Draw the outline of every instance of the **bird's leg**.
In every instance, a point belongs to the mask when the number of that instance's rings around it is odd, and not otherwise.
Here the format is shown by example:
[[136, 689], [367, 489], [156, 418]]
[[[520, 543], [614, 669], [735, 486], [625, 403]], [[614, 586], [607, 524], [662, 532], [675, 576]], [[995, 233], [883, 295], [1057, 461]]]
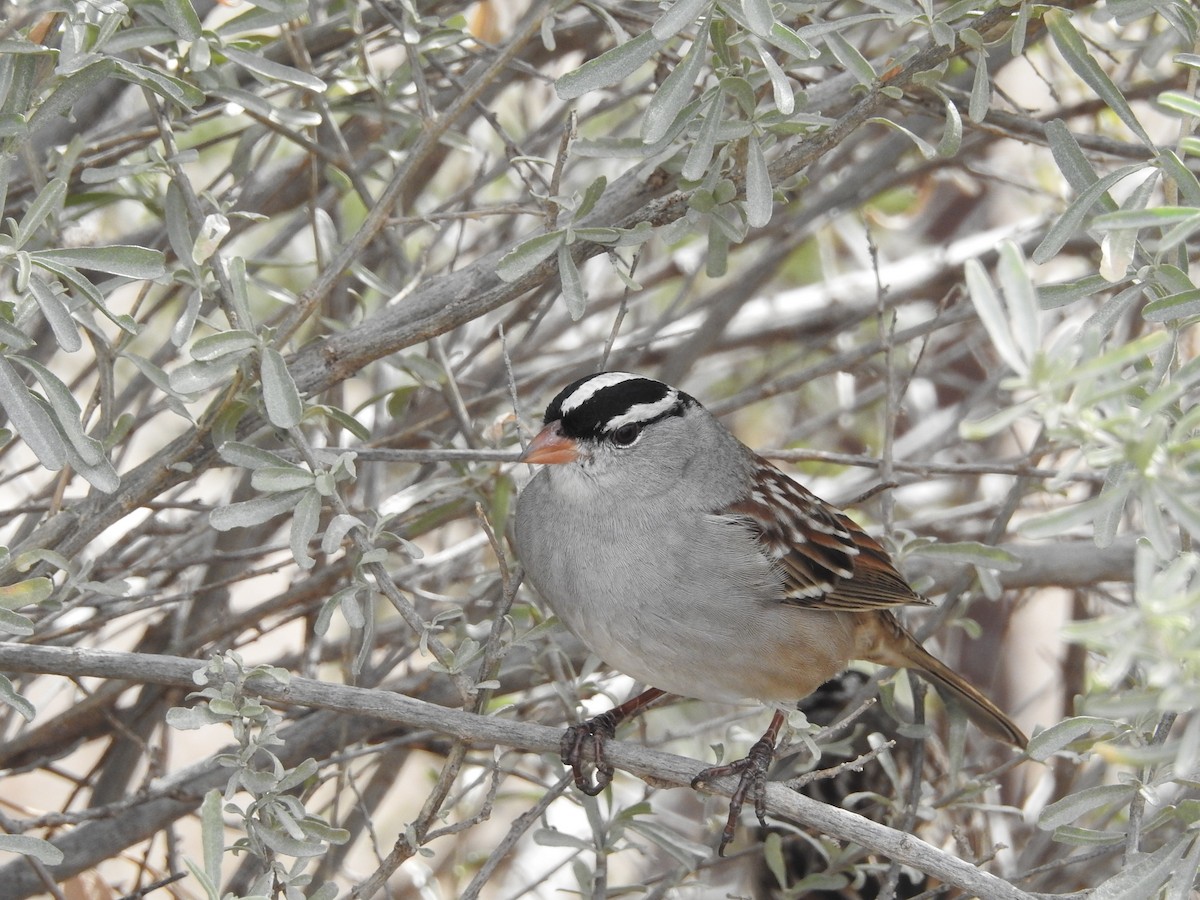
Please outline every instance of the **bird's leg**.
[[[611, 710], [580, 723], [569, 726], [564, 733], [560, 743], [561, 762], [571, 767], [576, 785], [583, 792], [591, 796], [596, 796], [611, 783], [614, 768], [606, 759], [604, 745], [608, 739], [614, 737], [616, 728], [622, 722], [636, 716], [666, 693], [652, 687]], [[593, 763], [595, 771], [594, 783], [585, 773], [584, 767], [589, 761]]]
[[757, 817], [764, 828], [766, 827], [765, 814], [765, 793], [767, 772], [774, 758], [775, 746], [786, 719], [783, 711], [776, 711], [766, 732], [750, 749], [746, 757], [727, 764], [708, 768], [699, 773], [690, 783], [694, 789], [703, 783], [722, 776], [735, 774], [739, 776], [739, 782], [730, 799], [729, 813], [718, 850], [718, 855], [723, 857], [725, 848], [734, 838], [737, 822], [744, 802], [748, 794], [753, 798]]

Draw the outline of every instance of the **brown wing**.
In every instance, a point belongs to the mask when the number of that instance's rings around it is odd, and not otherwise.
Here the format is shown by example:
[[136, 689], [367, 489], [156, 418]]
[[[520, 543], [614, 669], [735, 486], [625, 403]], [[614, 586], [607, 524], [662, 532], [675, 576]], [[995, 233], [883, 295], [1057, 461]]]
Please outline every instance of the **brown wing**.
[[757, 535], [765, 555], [778, 567], [786, 582], [783, 602], [824, 610], [859, 611], [915, 604], [930, 605], [930, 601], [915, 593], [895, 568], [886, 550], [845, 515], [762, 459], [761, 479], [756, 483], [750, 497], [732, 506], [729, 511]]

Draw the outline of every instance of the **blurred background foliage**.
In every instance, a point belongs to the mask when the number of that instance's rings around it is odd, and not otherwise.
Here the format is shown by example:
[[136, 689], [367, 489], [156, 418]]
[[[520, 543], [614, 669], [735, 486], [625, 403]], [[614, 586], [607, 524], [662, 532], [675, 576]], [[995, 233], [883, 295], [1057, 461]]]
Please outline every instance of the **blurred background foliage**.
[[[681, 385], [812, 488], [887, 538], [910, 578], [939, 605], [910, 624], [1034, 733], [1029, 759], [1018, 762], [901, 678], [884, 678], [880, 702], [832, 735], [815, 729], [854, 710], [879, 682], [852, 675], [807, 702], [779, 780], [871, 753], [865, 765], [802, 788], [1000, 876], [979, 897], [1101, 889], [1105, 897], [1195, 897], [1200, 746], [1200, 592], [1194, 543], [1200, 535], [1200, 343], [1197, 14], [1186, 0], [1007, 2], [720, 0], [548, 2], [33, 0], [6, 8], [0, 31], [0, 493], [0, 719], [0, 892], [6, 897], [424, 896], [910, 897], [939, 885], [928, 872], [773, 814], [768, 832], [746, 828], [730, 860], [711, 852], [726, 801], [619, 775], [612, 791], [594, 800], [575, 793], [529, 722], [559, 727], [631, 690], [552, 626], [503, 538], [524, 471], [514, 457], [558, 387], [599, 367], [637, 370]], [[684, 702], [650, 713], [627, 737], [705, 762], [745, 750], [766, 713]], [[341, 683], [478, 713], [459, 727], [342, 714]]]

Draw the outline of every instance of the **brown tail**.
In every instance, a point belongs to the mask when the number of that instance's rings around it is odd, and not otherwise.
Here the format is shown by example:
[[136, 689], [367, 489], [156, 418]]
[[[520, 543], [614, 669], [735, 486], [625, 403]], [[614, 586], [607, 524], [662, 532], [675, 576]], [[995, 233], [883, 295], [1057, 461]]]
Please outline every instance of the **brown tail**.
[[986, 734], [1023, 750], [1029, 741], [1017, 725], [991, 701], [963, 678], [925, 650], [892, 616], [888, 615], [889, 622], [895, 629], [890, 640], [880, 641], [872, 660], [891, 666], [915, 669], [923, 674], [941, 693], [949, 695], [959, 702], [970, 720]]

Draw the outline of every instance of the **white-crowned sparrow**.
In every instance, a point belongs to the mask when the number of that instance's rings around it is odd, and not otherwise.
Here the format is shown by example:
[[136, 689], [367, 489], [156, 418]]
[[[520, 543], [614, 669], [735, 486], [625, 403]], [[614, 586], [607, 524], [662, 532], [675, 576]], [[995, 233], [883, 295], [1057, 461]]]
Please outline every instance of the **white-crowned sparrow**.
[[[881, 545], [843, 513], [815, 496], [740, 442], [693, 397], [659, 381], [627, 373], [602, 372], [579, 379], [562, 390], [546, 409], [543, 427], [520, 459], [545, 465], [519, 495], [514, 542], [528, 578], [566, 626], [602, 661], [654, 688], [597, 718], [567, 730], [562, 751], [580, 789], [596, 794], [612, 779], [602, 746], [618, 724], [666, 693], [719, 702], [761, 702], [777, 707], [770, 728], [745, 760], [706, 771], [693, 783], [728, 772], [743, 775], [722, 845], [731, 837], [736, 814], [748, 790], [754, 795], [761, 819], [761, 788], [785, 715], [779, 710], [812, 692], [856, 659], [917, 670], [962, 704], [969, 717], [988, 734], [1022, 748], [1027, 741], [1019, 728], [987, 698], [922, 648], [890, 611], [895, 606], [930, 603], [910, 589]], [[589, 754], [597, 766], [595, 784], [582, 771]]]

